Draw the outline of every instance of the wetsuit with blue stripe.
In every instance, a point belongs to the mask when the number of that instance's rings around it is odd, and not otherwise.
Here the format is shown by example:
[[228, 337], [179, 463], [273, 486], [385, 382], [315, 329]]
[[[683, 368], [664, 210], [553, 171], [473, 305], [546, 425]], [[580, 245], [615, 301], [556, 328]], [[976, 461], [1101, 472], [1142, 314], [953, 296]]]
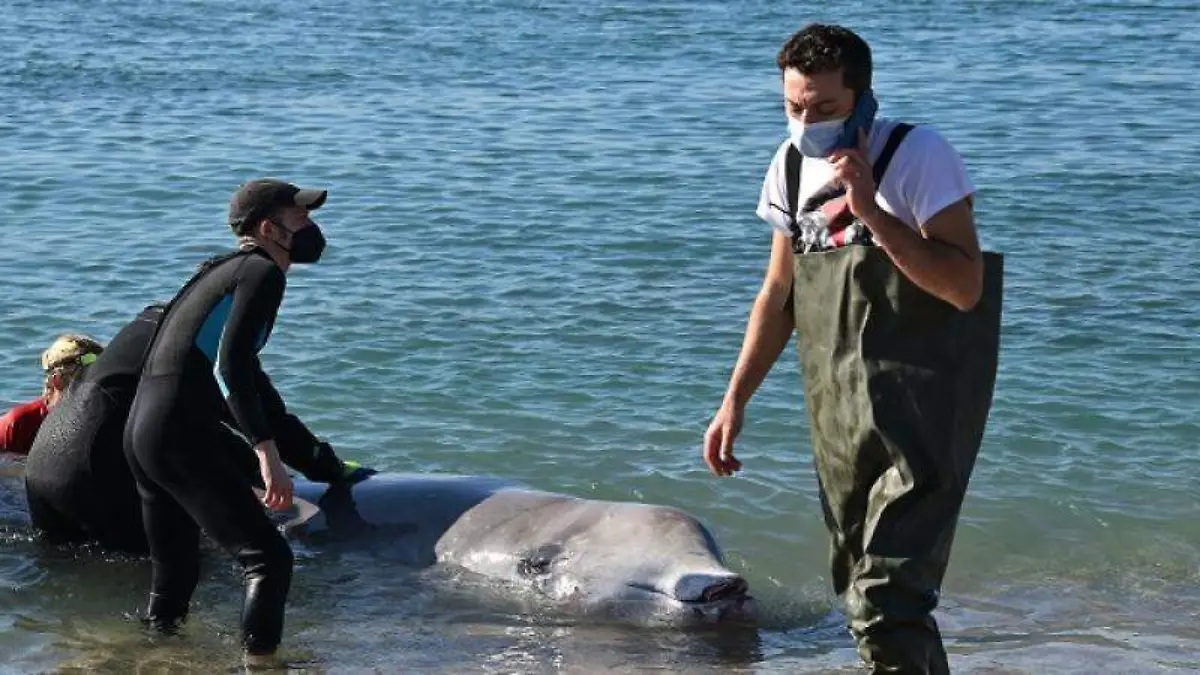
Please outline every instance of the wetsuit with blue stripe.
[[285, 275], [263, 250], [254, 248], [215, 262], [185, 285], [168, 308], [148, 353], [125, 429], [125, 451], [138, 486], [143, 521], [152, 560], [152, 586], [147, 618], [156, 624], [168, 628], [183, 618], [198, 580], [199, 527], [237, 558], [243, 569], [246, 596], [242, 619], [242, 645], [252, 654], [273, 652], [280, 642], [286, 600], [292, 573], [292, 552], [251, 489], [251, 483], [226, 453], [220, 451], [221, 440], [214, 430], [224, 413], [224, 402], [250, 445], [274, 439], [273, 425], [281, 424], [287, 414], [281, 398], [261, 369], [258, 354], [270, 334], [285, 288]]
[[[115, 335], [92, 365], [86, 366], [51, 408], [32, 445], [25, 467], [25, 485], [32, 523], [45, 536], [56, 542], [95, 542], [105, 549], [136, 553], [148, 552], [140, 499], [122, 447], [124, 431], [147, 351], [163, 314], [163, 305], [150, 305]], [[327, 443], [320, 440], [295, 416], [286, 412], [282, 419], [270, 420], [282, 461], [310, 480], [322, 482], [353, 480], [353, 474]], [[221, 446], [251, 483], [263, 488], [257, 460], [226, 409], [225, 419], [215, 430]]]

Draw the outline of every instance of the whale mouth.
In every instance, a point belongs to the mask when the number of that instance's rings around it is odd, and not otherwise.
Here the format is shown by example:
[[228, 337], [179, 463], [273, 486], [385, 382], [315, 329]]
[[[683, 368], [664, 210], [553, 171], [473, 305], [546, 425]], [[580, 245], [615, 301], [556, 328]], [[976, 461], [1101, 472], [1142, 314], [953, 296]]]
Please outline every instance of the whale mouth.
[[711, 603], [726, 600], [735, 600], [746, 596], [748, 592], [748, 584], [742, 577], [733, 577], [719, 580], [703, 589], [698, 598], [691, 600], [679, 598], [682, 602], [699, 603]]
[[748, 584], [740, 575], [728, 574], [687, 574], [678, 579], [673, 588], [665, 594], [673, 597], [680, 602], [688, 604], [703, 604], [731, 600], [745, 596], [748, 592]]
[[636, 591], [668, 600], [675, 608], [676, 618], [689, 625], [695, 623], [700, 625], [752, 623], [757, 616], [757, 602], [749, 593], [749, 586], [745, 579], [735, 574], [685, 574], [674, 585], [662, 586], [634, 583], [625, 585]]
[[675, 584], [673, 597], [684, 606], [691, 609], [692, 618], [704, 624], [752, 621], [757, 614], [757, 606], [755, 600], [749, 595], [749, 585], [743, 577], [733, 574], [691, 574], [683, 577]]

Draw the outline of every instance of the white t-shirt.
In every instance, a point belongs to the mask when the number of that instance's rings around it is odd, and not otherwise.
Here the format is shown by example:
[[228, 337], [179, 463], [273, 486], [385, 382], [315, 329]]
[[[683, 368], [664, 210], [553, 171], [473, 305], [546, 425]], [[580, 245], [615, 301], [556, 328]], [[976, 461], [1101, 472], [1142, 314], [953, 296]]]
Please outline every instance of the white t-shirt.
[[[903, 222], [916, 229], [946, 207], [974, 193], [975, 189], [968, 176], [960, 155], [943, 137], [930, 127], [918, 125], [911, 130], [898, 147], [877, 191], [876, 200], [880, 207]], [[787, 223], [786, 154], [791, 141], [787, 138], [778, 148], [766, 174], [756, 212], [759, 217], [780, 231], [790, 235]], [[829, 182], [833, 173], [832, 165], [827, 160], [803, 157], [798, 200], [802, 206], [809, 196]], [[868, 138], [870, 159], [873, 164], [882, 152], [897, 121], [876, 118]]]

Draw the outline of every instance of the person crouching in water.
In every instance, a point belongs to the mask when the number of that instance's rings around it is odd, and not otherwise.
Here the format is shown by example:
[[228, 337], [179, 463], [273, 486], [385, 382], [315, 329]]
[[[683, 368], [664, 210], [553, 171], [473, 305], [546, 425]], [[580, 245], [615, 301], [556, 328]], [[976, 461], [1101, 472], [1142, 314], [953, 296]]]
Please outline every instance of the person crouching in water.
[[[145, 357], [166, 307], [161, 304], [151, 304], [117, 332], [94, 361], [84, 356], [86, 363], [60, 373], [58, 368], [47, 375], [47, 384], [58, 400], [44, 420], [23, 465], [25, 491], [32, 524], [42, 537], [53, 543], [93, 543], [108, 551], [141, 554], [148, 553], [140, 497], [122, 446], [125, 428]], [[339, 458], [329, 443], [316, 437], [296, 415], [287, 412], [272, 419], [272, 429], [282, 461], [312, 482], [353, 484], [373, 474], [376, 470]], [[228, 456], [245, 479], [262, 488], [258, 461], [250, 445], [239, 431], [226, 406], [223, 422], [213, 429], [221, 444], [210, 451]], [[64, 350], [52, 348], [47, 354], [56, 354]], [[52, 358], [47, 362], [58, 363], [62, 359]]]
[[61, 395], [85, 367], [96, 360], [97, 356], [103, 352], [103, 346], [92, 338], [77, 334], [62, 334], [41, 354], [41, 364], [44, 375], [43, 393], [40, 397], [14, 408], [0, 417], [0, 451], [20, 455], [28, 455], [38, 431], [49, 412], [58, 402]]
[[[147, 355], [125, 430], [125, 451], [141, 496], [143, 521], [152, 560], [152, 581], [146, 620], [153, 628], [172, 633], [186, 616], [199, 574], [199, 533], [201, 528], [239, 561], [244, 573], [245, 602], [241, 620], [242, 645], [247, 666], [273, 666], [281, 638], [293, 564], [293, 552], [262, 506], [280, 510], [292, 504], [292, 483], [281, 461], [275, 440], [275, 426], [285, 413], [283, 401], [261, 369], [258, 353], [269, 337], [285, 290], [285, 274], [293, 264], [317, 262], [326, 242], [309, 213], [324, 204], [326, 191], [302, 189], [282, 181], [264, 179], [247, 182], [234, 195], [229, 208], [229, 224], [239, 239], [239, 250], [205, 265], [170, 301]], [[226, 400], [239, 429], [254, 447], [266, 492], [262, 503], [228, 457], [213, 450], [221, 441], [213, 436]]]

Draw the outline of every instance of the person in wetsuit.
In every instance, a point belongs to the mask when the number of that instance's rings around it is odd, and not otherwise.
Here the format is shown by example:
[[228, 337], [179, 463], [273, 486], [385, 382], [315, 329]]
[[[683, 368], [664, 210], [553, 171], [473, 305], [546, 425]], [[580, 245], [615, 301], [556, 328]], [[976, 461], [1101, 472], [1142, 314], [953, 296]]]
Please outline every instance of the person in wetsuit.
[[[95, 542], [105, 549], [140, 554], [148, 551], [137, 488], [122, 448], [125, 427], [145, 355], [164, 311], [164, 305], [150, 305], [116, 334], [94, 362], [68, 374], [73, 378], [45, 419], [31, 447], [24, 471], [27, 500], [34, 527], [53, 542]], [[329, 444], [316, 438], [295, 415], [285, 413], [276, 429], [279, 452], [284, 463], [315, 482], [356, 482], [375, 471], [338, 458]], [[252, 449], [225, 410], [227, 419], [214, 428], [214, 438], [220, 438], [220, 451], [228, 455], [246, 478], [263, 488]]]
[[[269, 338], [285, 288], [285, 274], [293, 263], [315, 263], [324, 249], [324, 237], [309, 213], [324, 204], [326, 191], [302, 189], [277, 180], [263, 179], [244, 184], [230, 201], [229, 225], [239, 237], [239, 251], [207, 263], [177, 294], [167, 308], [149, 349], [125, 430], [125, 451], [141, 496], [143, 521], [152, 560], [152, 584], [145, 620], [153, 627], [171, 633], [185, 616], [198, 579], [199, 533], [200, 528], [240, 562], [245, 580], [245, 601], [241, 622], [242, 647], [248, 665], [272, 664], [281, 638], [293, 564], [292, 550], [262, 507], [285, 508], [292, 504], [292, 485], [275, 443], [286, 413], [283, 401], [261, 369], [258, 353]], [[257, 456], [265, 493], [262, 503], [227, 453], [220, 452], [221, 440], [215, 430], [224, 413], [225, 403]]]
[[95, 539], [110, 548], [132, 552], [145, 550], [144, 537], [120, 514], [140, 514], [140, 505], [134, 483], [121, 449], [125, 418], [136, 387], [141, 355], [139, 344], [144, 349], [155, 329], [148, 310], [119, 332], [94, 362], [87, 366], [65, 391], [42, 425], [31, 447], [26, 466], [26, 490], [31, 519], [36, 527], [58, 541], [74, 542]]
[[41, 364], [44, 375], [43, 394], [38, 398], [15, 407], [0, 417], [0, 453], [11, 453], [24, 456], [29, 453], [39, 429], [50, 412], [57, 404], [62, 394], [81, 372], [100, 355], [104, 347], [92, 338], [77, 334], [65, 334], [60, 336], [41, 354]]

